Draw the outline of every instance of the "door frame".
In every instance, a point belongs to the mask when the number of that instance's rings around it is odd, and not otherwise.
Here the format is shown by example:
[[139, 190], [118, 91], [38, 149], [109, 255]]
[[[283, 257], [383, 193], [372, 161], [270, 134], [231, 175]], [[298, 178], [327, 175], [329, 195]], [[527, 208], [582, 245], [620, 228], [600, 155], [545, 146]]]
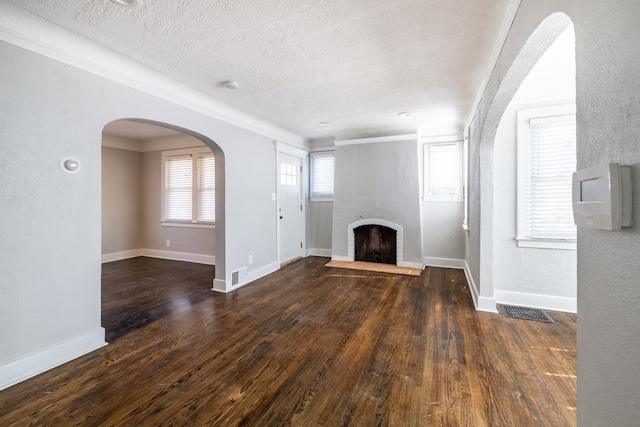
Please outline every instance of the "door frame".
[[276, 153], [275, 174], [276, 194], [276, 200], [274, 211], [274, 218], [276, 222], [276, 257], [279, 270], [281, 263], [280, 251], [281, 247], [280, 234], [280, 225], [278, 209], [280, 198], [280, 188], [279, 184], [280, 174], [280, 167], [281, 153], [301, 159], [301, 169], [300, 191], [302, 208], [301, 215], [301, 236], [302, 246], [301, 251], [302, 257], [307, 257], [306, 230], [307, 202], [308, 202], [308, 174], [309, 152], [288, 144], [278, 141], [274, 141], [274, 145]]

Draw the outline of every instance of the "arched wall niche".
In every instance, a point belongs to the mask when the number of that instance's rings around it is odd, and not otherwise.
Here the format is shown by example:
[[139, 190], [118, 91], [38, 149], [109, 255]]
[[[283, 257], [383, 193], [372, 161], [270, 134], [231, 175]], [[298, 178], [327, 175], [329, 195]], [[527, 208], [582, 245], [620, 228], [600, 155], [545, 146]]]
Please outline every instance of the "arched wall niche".
[[215, 270], [215, 279], [224, 282], [226, 271], [225, 264], [226, 256], [225, 221], [225, 156], [223, 151], [217, 143], [208, 137], [192, 130], [168, 123], [145, 118], [131, 117], [124, 117], [110, 121], [106, 126], [110, 123], [121, 121], [129, 121], [143, 123], [173, 130], [193, 137], [201, 141], [211, 149], [215, 158], [216, 192], [216, 203], [215, 210], [216, 217], [215, 250], [216, 261]]
[[479, 271], [478, 308], [489, 311], [496, 311], [493, 284], [493, 176], [494, 142], [499, 123], [508, 105], [522, 83], [541, 57], [560, 35], [572, 22], [569, 16], [561, 12], [557, 12], [546, 17], [528, 38], [502, 79], [495, 94], [485, 111], [478, 110], [474, 121], [478, 119], [479, 142], [477, 148], [478, 163], [475, 178], [479, 180], [479, 196], [475, 201], [471, 198], [470, 202], [479, 204], [478, 217], [479, 229], [475, 237], [478, 241], [470, 247], [479, 246]]

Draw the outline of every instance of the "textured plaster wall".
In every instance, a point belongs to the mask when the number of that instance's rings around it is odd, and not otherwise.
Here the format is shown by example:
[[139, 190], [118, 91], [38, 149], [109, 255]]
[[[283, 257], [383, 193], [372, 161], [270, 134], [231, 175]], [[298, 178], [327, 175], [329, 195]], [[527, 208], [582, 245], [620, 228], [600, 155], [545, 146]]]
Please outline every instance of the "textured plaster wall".
[[[54, 64], [37, 55], [0, 43], [0, 54], [3, 64], [0, 68], [0, 198], [0, 324], [0, 366], [70, 339], [100, 331], [100, 262], [101, 124], [94, 111], [82, 99], [89, 94], [100, 96], [85, 73]], [[72, 154], [81, 161], [81, 170], [73, 175], [64, 173], [59, 165], [61, 159]]]
[[395, 141], [391, 142], [338, 146], [336, 151], [332, 246], [332, 256], [348, 256], [347, 235], [348, 225], [358, 220], [375, 218], [392, 222], [404, 226], [404, 262], [422, 263], [419, 187], [419, 177], [416, 141]]
[[[0, 366], [100, 330], [101, 208], [101, 150], [102, 130], [105, 124], [120, 118], [140, 118], [173, 125], [200, 135], [213, 147], [216, 158], [218, 193], [224, 202], [217, 204], [216, 253], [216, 277], [221, 280], [229, 279], [231, 271], [247, 264], [248, 254], [254, 254], [253, 269], [274, 265], [276, 258], [275, 202], [270, 199], [275, 190], [275, 150], [271, 139], [109, 81], [1, 42], [0, 55], [3, 59], [0, 76], [0, 191], [0, 237], [3, 243], [0, 250]], [[75, 176], [64, 173], [59, 166], [60, 160], [69, 154], [78, 157], [83, 167]]]
[[467, 261], [481, 295], [493, 295], [493, 285], [491, 273], [492, 259], [492, 160], [495, 131], [501, 115], [516, 89], [528, 71], [560, 29], [547, 28], [543, 35], [535, 29], [553, 12], [565, 12], [573, 22], [576, 34], [576, 59], [578, 146], [578, 169], [610, 162], [618, 162], [633, 166], [634, 202], [635, 213], [632, 228], [616, 232], [586, 229], [579, 229], [577, 258], [578, 272], [578, 420], [580, 426], [634, 426], [640, 418], [640, 407], [637, 403], [640, 389], [640, 342], [637, 338], [640, 323], [638, 278], [640, 274], [640, 222], [637, 210], [640, 193], [640, 82], [640, 57], [636, 49], [640, 42], [640, 27], [636, 24], [640, 12], [640, 3], [634, 0], [523, 0], [471, 127], [471, 144], [470, 233], [467, 242]]

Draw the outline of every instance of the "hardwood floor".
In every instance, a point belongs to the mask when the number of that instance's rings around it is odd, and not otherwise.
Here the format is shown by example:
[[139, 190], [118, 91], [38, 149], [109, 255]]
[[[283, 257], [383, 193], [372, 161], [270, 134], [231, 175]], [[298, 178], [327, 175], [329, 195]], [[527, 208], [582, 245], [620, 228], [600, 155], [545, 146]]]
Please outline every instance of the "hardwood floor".
[[140, 257], [103, 264], [102, 271], [102, 325], [106, 331], [106, 341], [110, 343], [120, 337], [181, 309], [187, 308], [212, 297], [212, 280], [215, 274], [214, 266], [184, 262], [176, 262], [151, 258]]
[[[506, 318], [498, 314], [475, 312], [463, 273], [459, 270], [427, 268], [419, 278], [324, 267], [328, 259], [311, 257], [294, 262], [278, 272], [228, 294], [210, 292], [212, 275], [197, 264], [143, 259], [105, 264], [104, 324], [113, 339], [108, 346], [0, 392], [0, 425], [100, 426], [105, 425], [130, 426], [342, 426], [570, 426], [576, 424], [576, 315], [551, 312], [552, 324]], [[145, 315], [134, 321], [124, 320], [134, 305]], [[181, 289], [183, 282], [191, 282], [190, 289]]]

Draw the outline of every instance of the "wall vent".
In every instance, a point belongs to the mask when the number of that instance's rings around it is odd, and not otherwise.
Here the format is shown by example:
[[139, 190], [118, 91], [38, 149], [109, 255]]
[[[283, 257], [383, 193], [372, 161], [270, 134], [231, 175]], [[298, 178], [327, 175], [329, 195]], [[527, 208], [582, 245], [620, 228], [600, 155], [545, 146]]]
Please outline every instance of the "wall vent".
[[232, 272], [231, 283], [232, 286], [236, 286], [245, 282], [246, 282], [247, 271], [246, 267], [242, 267], [242, 268]]

